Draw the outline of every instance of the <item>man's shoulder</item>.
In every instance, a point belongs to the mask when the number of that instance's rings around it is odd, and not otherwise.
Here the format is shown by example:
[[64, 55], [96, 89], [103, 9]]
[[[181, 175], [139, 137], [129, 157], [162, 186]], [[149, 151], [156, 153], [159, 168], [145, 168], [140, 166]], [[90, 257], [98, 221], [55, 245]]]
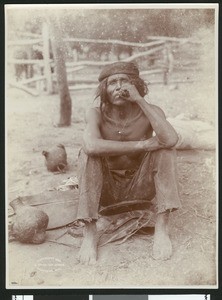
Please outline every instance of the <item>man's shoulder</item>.
[[101, 115], [101, 112], [99, 107], [91, 107], [86, 110], [86, 115]]
[[88, 109], [87, 110], [85, 116], [86, 122], [88, 122], [93, 119], [94, 120], [100, 121], [101, 117], [101, 115], [100, 108], [98, 107], [92, 107]]

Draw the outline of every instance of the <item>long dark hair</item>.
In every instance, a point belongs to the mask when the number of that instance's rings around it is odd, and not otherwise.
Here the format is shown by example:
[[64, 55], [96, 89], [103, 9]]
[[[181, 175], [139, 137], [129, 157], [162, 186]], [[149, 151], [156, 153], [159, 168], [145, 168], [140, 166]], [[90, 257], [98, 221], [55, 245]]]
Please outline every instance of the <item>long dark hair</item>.
[[[106, 78], [102, 81], [101, 81], [96, 90], [95, 96], [94, 100], [95, 100], [100, 97], [100, 110], [103, 115], [103, 113], [104, 111], [109, 104], [109, 102], [107, 94], [107, 78]], [[146, 82], [138, 76], [128, 75], [130, 80], [131, 84], [134, 84], [138, 91], [142, 98], [143, 97], [148, 93], [148, 86]]]

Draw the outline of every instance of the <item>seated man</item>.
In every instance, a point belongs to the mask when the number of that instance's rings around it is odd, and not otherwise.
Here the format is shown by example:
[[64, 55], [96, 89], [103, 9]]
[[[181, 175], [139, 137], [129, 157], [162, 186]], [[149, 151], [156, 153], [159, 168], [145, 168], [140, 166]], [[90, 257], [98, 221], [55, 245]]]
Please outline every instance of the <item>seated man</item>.
[[172, 253], [172, 247], [168, 232], [168, 218], [171, 211], [179, 208], [181, 206], [178, 194], [176, 167], [176, 155], [175, 150], [171, 149], [179, 140], [176, 132], [166, 119], [162, 110], [158, 107], [145, 101], [144, 97], [148, 91], [146, 84], [139, 76], [139, 71], [135, 64], [130, 62], [117, 62], [104, 67], [99, 76], [99, 84], [96, 97], [100, 99], [100, 107], [91, 108], [86, 115], [86, 127], [83, 137], [83, 148], [79, 153], [79, 203], [77, 215], [77, 219], [85, 222], [83, 242], [80, 249], [79, 258], [82, 263], [94, 263], [97, 258], [97, 229], [96, 224], [101, 208], [126, 201], [144, 200], [151, 204], [151, 200], [155, 197], [156, 218], [153, 251], [153, 258], [162, 260], [169, 259]]

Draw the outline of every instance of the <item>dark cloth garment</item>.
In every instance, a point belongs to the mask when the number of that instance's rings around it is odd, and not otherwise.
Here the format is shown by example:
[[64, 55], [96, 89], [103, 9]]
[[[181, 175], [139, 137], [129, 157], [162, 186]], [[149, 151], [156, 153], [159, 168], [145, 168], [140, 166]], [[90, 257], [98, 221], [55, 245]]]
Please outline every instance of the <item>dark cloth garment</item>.
[[78, 172], [79, 178], [79, 204], [76, 219], [89, 221], [98, 219], [101, 210], [105, 207], [112, 205], [118, 205], [125, 202], [146, 201], [150, 204], [150, 209], [155, 210], [156, 214], [171, 210], [177, 209], [181, 207], [178, 191], [176, 164], [176, 150], [168, 149], [163, 149], [145, 153], [138, 169], [134, 170], [110, 170], [106, 158], [97, 156], [87, 156], [81, 148], [79, 155], [79, 168]]

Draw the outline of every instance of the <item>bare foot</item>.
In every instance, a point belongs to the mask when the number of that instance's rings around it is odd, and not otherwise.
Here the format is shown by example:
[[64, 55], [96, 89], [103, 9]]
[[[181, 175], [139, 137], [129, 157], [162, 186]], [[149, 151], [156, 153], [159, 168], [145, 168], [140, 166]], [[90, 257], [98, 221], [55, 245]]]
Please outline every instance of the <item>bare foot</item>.
[[86, 223], [84, 230], [84, 235], [83, 240], [79, 253], [78, 257], [79, 261], [83, 264], [91, 265], [96, 263], [97, 257], [97, 242], [98, 244], [97, 232], [96, 223], [93, 221], [94, 222]]
[[169, 259], [172, 255], [172, 245], [168, 232], [168, 223], [169, 213], [162, 213], [157, 216], [157, 221], [156, 221], [154, 238], [153, 251], [153, 258], [156, 259], [161, 260], [165, 260]]

